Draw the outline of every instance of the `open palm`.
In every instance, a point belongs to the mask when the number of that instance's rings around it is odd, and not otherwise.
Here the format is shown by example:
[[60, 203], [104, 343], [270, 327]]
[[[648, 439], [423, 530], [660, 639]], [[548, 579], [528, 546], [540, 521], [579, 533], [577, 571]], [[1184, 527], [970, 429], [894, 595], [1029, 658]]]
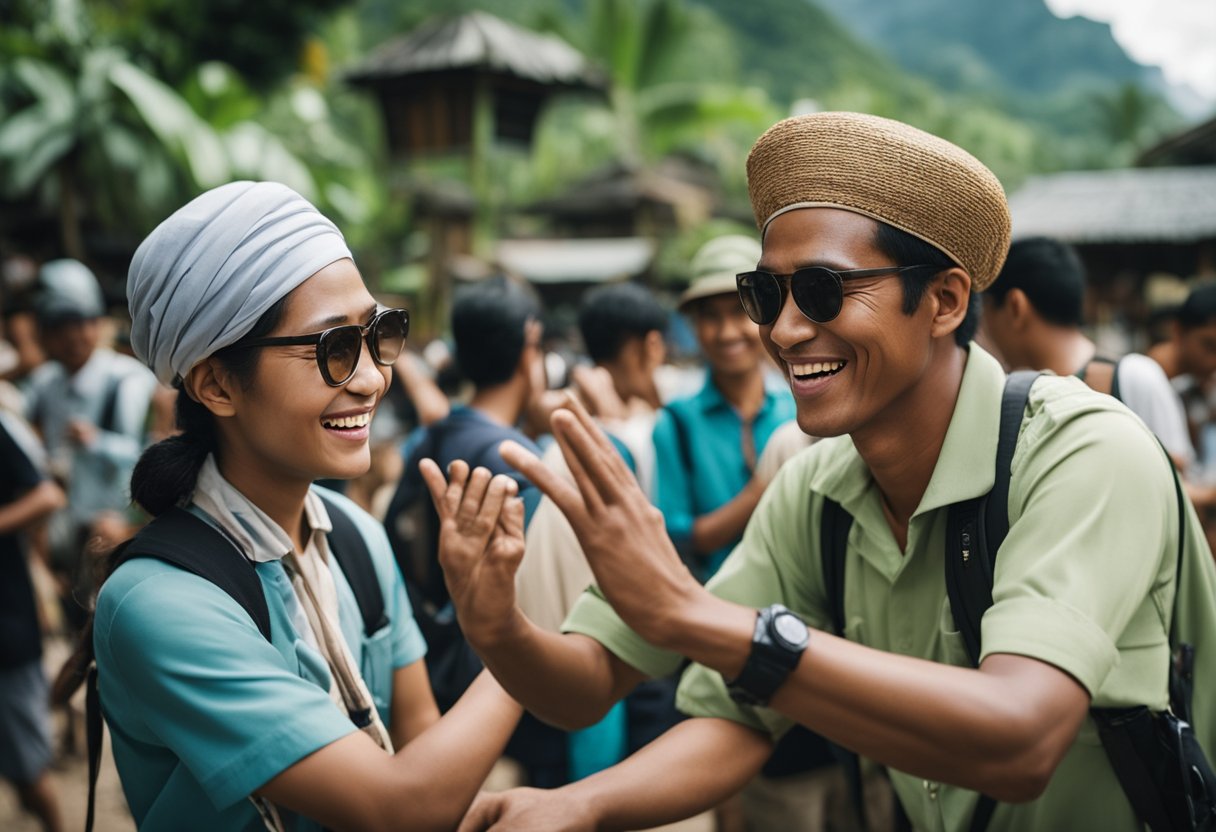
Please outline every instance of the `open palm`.
[[515, 575], [524, 554], [524, 512], [515, 481], [504, 475], [492, 476], [487, 469], [478, 467], [471, 472], [466, 462], [458, 460], [450, 464], [447, 479], [431, 459], [420, 463], [420, 470], [430, 492], [440, 521], [439, 561], [444, 571], [445, 581], [465, 637], [475, 646], [481, 641], [490, 638], [510, 621], [515, 609]]

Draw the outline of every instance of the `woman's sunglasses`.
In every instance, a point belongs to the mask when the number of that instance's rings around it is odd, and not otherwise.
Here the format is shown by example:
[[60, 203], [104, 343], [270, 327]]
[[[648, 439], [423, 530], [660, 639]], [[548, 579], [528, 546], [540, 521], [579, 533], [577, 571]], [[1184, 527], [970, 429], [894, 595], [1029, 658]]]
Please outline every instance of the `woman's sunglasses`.
[[386, 366], [392, 365], [402, 352], [409, 329], [409, 312], [404, 309], [386, 309], [379, 312], [365, 325], [346, 325], [334, 327], [312, 335], [257, 338], [234, 345], [240, 348], [253, 347], [307, 345], [316, 345], [316, 360], [321, 374], [326, 384], [336, 387], [346, 384], [355, 374], [362, 352], [362, 343], [365, 339], [372, 359], [379, 365]]
[[941, 269], [931, 264], [837, 271], [824, 267], [810, 267], [799, 269], [791, 274], [776, 274], [764, 271], [753, 271], [738, 274], [736, 278], [739, 297], [746, 312], [756, 324], [769, 325], [777, 319], [784, 305], [787, 285], [799, 310], [808, 318], [817, 323], [826, 323], [836, 318], [841, 311], [843, 300], [843, 281], [847, 280], [896, 274], [919, 269]]

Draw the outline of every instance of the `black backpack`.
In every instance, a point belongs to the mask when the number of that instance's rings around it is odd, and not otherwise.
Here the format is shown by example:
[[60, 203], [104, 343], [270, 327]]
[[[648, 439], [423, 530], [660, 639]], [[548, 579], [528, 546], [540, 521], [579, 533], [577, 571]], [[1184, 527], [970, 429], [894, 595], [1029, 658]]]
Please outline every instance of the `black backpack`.
[[[153, 520], [114, 552], [110, 566], [111, 572], [126, 561], [144, 557], [159, 559], [206, 579], [222, 589], [246, 611], [267, 641], [271, 640], [271, 625], [267, 603], [254, 566], [231, 538], [211, 524], [185, 509], [173, 508]], [[353, 520], [335, 501], [317, 492], [326, 506], [333, 527], [328, 536], [331, 552], [341, 566], [358, 604], [363, 621], [365, 634], [370, 637], [390, 623], [383, 595], [367, 545]], [[95, 791], [100, 761], [103, 726], [97, 684], [97, 671], [94, 665], [88, 672], [86, 683], [86, 714], [89, 780], [86, 832], [93, 830]], [[370, 709], [348, 715], [360, 729], [371, 722], [371, 714]]]
[[[1191, 728], [1190, 706], [1194, 667], [1193, 645], [1179, 642], [1172, 619], [1170, 641], [1175, 654], [1169, 670], [1170, 710], [1156, 714], [1144, 706], [1129, 708], [1091, 708], [1090, 712], [1116, 775], [1140, 820], [1154, 832], [1216, 829], [1216, 778]], [[1002, 398], [994, 487], [988, 494], [948, 506], [945, 552], [945, 577], [952, 613], [973, 667], [978, 665], [981, 653], [980, 626], [984, 612], [991, 606], [995, 559], [1009, 530], [1008, 505], [1011, 466], [1029, 393], [1040, 373], [1025, 371], [1009, 375]], [[835, 634], [844, 637], [844, 598], [846, 547], [853, 517], [836, 502], [824, 496], [820, 532], [823, 578]], [[857, 754], [838, 748], [857, 809], [861, 809], [860, 768]], [[984, 832], [996, 808], [996, 800], [981, 794], [970, 825], [971, 832]], [[1181, 575], [1186, 519], [1186, 502], [1177, 471], [1173, 471], [1179, 510], [1178, 574]], [[907, 820], [900, 809], [897, 825], [906, 829]]]

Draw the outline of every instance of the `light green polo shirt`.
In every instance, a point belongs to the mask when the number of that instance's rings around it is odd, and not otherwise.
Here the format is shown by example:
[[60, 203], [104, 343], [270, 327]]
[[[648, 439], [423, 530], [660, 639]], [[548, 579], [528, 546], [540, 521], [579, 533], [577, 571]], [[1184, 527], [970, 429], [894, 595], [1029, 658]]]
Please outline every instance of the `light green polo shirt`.
[[[1161, 709], [1167, 703], [1168, 615], [1173, 599], [1179, 523], [1172, 473], [1155, 438], [1128, 409], [1072, 378], [1042, 377], [1033, 387], [1013, 462], [1009, 504], [1010, 530], [997, 561], [992, 605], [982, 621], [983, 652], [1031, 656], [1065, 670], [1086, 687], [1097, 707], [1145, 704]], [[854, 517], [846, 555], [845, 617], [847, 638], [874, 648], [958, 666], [969, 665], [960, 634], [955, 630], [944, 580], [945, 509], [952, 503], [982, 495], [992, 488], [1004, 373], [992, 356], [972, 345], [954, 413], [932, 478], [909, 526], [906, 551], [900, 552], [883, 514], [880, 493], [848, 436], [821, 441], [787, 462], [762, 498], [740, 543], [708, 587], [719, 596], [756, 608], [781, 601], [818, 629], [831, 629], [823, 582], [818, 527], [824, 494], [830, 496]], [[1092, 722], [1087, 720], [1044, 794], [1032, 803], [999, 805], [989, 830], [1140, 829], [1104, 754]], [[573, 610], [564, 629], [592, 636], [629, 664], [655, 676], [677, 668], [681, 658], [646, 644], [624, 625], [598, 593], [587, 592]], [[892, 770], [890, 779], [917, 830], [967, 830], [977, 794]], [[678, 705], [690, 715], [728, 718], [778, 737], [792, 722], [770, 709], [739, 706], [728, 698], [719, 673], [693, 664], [682, 679]], [[1187, 511], [1187, 560], [1209, 591], [1214, 584], [1211, 557], [1194, 511]], [[1196, 701], [1210, 718], [1210, 680], [1197, 673]], [[814, 659], [814, 635], [807, 655]]]

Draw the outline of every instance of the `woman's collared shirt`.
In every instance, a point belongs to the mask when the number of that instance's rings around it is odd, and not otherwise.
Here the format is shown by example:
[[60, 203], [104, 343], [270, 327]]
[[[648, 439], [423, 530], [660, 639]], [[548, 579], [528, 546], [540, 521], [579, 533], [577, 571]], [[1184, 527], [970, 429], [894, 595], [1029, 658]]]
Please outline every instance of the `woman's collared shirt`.
[[[332, 678], [281, 557], [264, 557], [282, 543], [272, 529], [258, 528], [259, 517], [246, 511], [240, 520], [270, 611], [272, 638], [268, 643], [244, 609], [213, 583], [158, 560], [143, 557], [124, 564], [106, 583], [98, 599], [94, 638], [103, 711], [112, 734], [114, 755], [132, 813], [141, 829], [261, 829], [261, 822], [247, 796], [300, 759], [357, 729], [331, 696]], [[423, 658], [425, 648], [382, 526], [343, 497], [331, 496], [350, 516], [366, 541], [384, 595], [390, 624], [370, 638], [365, 637], [357, 603], [336, 559], [328, 558], [342, 636], [386, 725], [388, 721], [393, 671]], [[195, 498], [222, 514], [221, 505], [233, 510], [232, 493], [212, 487]], [[306, 519], [316, 534], [322, 519], [314, 504]], [[295, 822], [294, 829], [317, 828], [307, 820]]]

